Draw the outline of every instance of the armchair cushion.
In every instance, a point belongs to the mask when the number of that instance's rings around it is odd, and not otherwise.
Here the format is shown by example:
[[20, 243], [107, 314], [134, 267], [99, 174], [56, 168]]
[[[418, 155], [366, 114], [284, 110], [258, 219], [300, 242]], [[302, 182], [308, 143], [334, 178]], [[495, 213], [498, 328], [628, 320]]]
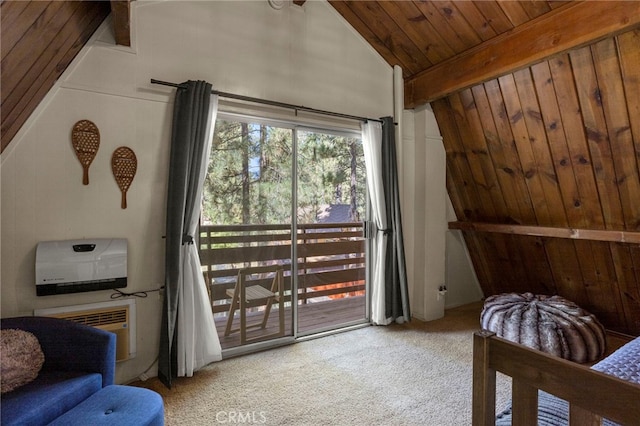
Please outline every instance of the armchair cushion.
[[2, 395], [2, 425], [34, 425], [47, 424], [71, 409], [101, 389], [102, 379], [100, 375], [96, 373], [88, 374], [80, 372], [60, 371], [42, 371], [35, 380], [13, 391]]
[[19, 329], [33, 333], [40, 343], [45, 359], [42, 371], [81, 371], [87, 373], [99, 373], [102, 377], [102, 387], [113, 384], [115, 376], [115, 346], [116, 336], [112, 333], [92, 327], [66, 320], [48, 317], [15, 317], [2, 319], [1, 324], [2, 329]]

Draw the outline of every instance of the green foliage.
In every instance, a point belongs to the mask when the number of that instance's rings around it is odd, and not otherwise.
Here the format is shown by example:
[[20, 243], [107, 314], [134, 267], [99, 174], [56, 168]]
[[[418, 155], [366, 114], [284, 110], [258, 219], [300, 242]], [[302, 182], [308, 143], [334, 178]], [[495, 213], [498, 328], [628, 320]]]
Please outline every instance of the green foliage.
[[[203, 198], [202, 222], [209, 224], [267, 224], [291, 222], [293, 148], [294, 134], [297, 130], [245, 122], [217, 120]], [[351, 205], [352, 220], [359, 221], [364, 217], [366, 199], [365, 188], [365, 171], [362, 145], [359, 139], [325, 133], [297, 131], [297, 180], [298, 202], [297, 213], [298, 221], [305, 223], [314, 223], [319, 209], [325, 205], [334, 204]]]

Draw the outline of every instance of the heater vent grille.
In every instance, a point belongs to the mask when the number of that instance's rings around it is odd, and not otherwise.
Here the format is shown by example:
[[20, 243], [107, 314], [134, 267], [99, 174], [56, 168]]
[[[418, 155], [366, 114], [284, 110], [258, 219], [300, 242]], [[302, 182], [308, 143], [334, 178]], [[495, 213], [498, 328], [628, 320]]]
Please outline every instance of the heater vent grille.
[[95, 327], [128, 322], [128, 308], [120, 308], [118, 309], [105, 311], [83, 312], [61, 314], [55, 315], [55, 316], [83, 324]]

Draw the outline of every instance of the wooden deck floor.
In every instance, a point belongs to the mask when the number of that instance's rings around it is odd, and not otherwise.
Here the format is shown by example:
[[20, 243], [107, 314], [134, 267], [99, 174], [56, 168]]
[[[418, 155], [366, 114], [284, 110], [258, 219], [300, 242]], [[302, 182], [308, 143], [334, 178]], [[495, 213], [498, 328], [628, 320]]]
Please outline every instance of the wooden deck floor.
[[[309, 334], [318, 330], [325, 330], [332, 327], [337, 328], [347, 323], [365, 319], [365, 304], [366, 300], [364, 296], [353, 297], [300, 305], [298, 309], [298, 334]], [[279, 326], [278, 322], [279, 318], [277, 307], [270, 312], [266, 329], [254, 328], [248, 330], [247, 337], [256, 341], [260, 341], [262, 336], [268, 336], [278, 332]], [[239, 332], [232, 333], [228, 336], [224, 336], [227, 319], [226, 315], [215, 318], [216, 326], [223, 350], [241, 345]], [[285, 308], [285, 336], [292, 336], [291, 308]], [[263, 312], [247, 313], [247, 321], [248, 325], [261, 323], [263, 316]], [[236, 311], [232, 329], [239, 328], [239, 312]]]

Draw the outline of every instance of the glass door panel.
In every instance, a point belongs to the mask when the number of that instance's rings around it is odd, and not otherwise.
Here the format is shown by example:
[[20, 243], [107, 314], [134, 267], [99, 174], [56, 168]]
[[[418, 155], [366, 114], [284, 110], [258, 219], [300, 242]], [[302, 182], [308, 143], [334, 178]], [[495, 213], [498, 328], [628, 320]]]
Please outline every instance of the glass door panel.
[[296, 219], [297, 241], [296, 252], [298, 275], [297, 287], [298, 311], [298, 335], [303, 336], [366, 321], [366, 242], [363, 236], [362, 224], [365, 218], [367, 201], [364, 159], [361, 139], [357, 136], [307, 130], [298, 130], [296, 134], [297, 158], [296, 190], [297, 209]]
[[[214, 317], [223, 349], [276, 338], [293, 335], [291, 300], [292, 204], [293, 130], [259, 123], [253, 120], [232, 119], [228, 120], [218, 119], [205, 184], [200, 233], [200, 253], [203, 270], [209, 287]], [[240, 300], [243, 293], [245, 302], [243, 307]]]

